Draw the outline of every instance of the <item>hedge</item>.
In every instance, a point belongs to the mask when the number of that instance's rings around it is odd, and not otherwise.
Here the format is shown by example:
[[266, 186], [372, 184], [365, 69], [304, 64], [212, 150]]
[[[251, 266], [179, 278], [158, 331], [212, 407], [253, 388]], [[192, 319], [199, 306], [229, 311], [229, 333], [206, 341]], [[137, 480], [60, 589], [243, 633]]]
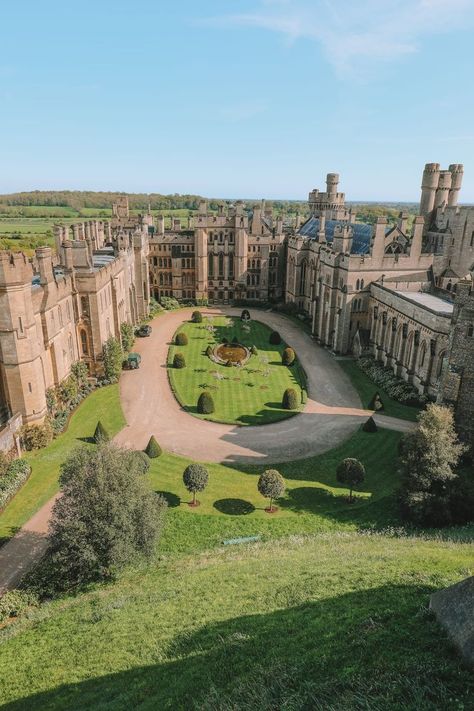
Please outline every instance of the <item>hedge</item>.
[[0, 477], [0, 511], [1, 511], [27, 480], [31, 472], [31, 468], [28, 462], [23, 459], [16, 459], [10, 463], [4, 475]]

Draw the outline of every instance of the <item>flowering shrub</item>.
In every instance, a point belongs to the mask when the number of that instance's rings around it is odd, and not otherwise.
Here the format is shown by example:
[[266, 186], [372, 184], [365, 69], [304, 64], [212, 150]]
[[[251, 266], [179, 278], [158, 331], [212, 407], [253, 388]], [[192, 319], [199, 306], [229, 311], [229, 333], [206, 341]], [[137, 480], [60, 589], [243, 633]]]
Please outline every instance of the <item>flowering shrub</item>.
[[424, 406], [428, 401], [427, 397], [419, 394], [415, 388], [395, 375], [391, 369], [384, 366], [379, 362], [370, 357], [359, 358], [357, 362], [362, 371], [366, 373], [373, 382], [385, 390], [388, 395], [395, 400], [404, 404], [414, 406]]
[[0, 511], [5, 507], [8, 502], [17, 492], [25, 482], [30, 474], [31, 468], [27, 461], [23, 459], [16, 459], [10, 463], [5, 474], [0, 477]]

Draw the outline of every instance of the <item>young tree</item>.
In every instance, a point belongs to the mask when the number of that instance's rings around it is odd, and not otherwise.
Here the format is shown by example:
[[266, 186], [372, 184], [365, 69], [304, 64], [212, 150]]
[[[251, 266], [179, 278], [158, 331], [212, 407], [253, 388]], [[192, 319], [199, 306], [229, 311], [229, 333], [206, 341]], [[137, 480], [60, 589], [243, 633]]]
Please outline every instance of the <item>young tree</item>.
[[354, 488], [355, 487], [363, 482], [365, 477], [365, 467], [360, 461], [354, 458], [346, 458], [340, 462], [337, 468], [336, 473], [337, 480], [341, 483], [346, 484], [349, 488], [349, 503], [352, 503], [353, 499], [352, 493]]
[[265, 510], [269, 513], [272, 513], [277, 509], [273, 507], [273, 500], [281, 497], [285, 489], [285, 483], [283, 478], [277, 470], [273, 469], [270, 469], [263, 472], [259, 478], [257, 486], [260, 494], [270, 500], [269, 507]]
[[458, 440], [455, 430], [453, 415], [450, 409], [439, 405], [429, 404], [425, 411], [421, 412], [416, 430], [405, 436], [401, 442], [399, 467], [401, 479], [400, 502], [403, 516], [420, 525], [436, 526], [449, 524], [451, 520], [451, 496], [457, 476], [455, 469], [465, 448]]
[[122, 348], [119, 342], [112, 336], [104, 343], [103, 351], [104, 369], [105, 377], [110, 380], [118, 379], [120, 375], [122, 367], [123, 355]]
[[122, 347], [124, 352], [130, 352], [133, 346], [135, 338], [134, 333], [134, 329], [132, 325], [126, 322], [122, 322], [120, 326], [121, 342]]
[[190, 505], [195, 506], [200, 505], [196, 498], [196, 493], [204, 490], [207, 485], [209, 477], [207, 469], [203, 466], [199, 464], [191, 464], [183, 471], [183, 482], [187, 490], [193, 494], [193, 500]]
[[49, 562], [54, 579], [54, 586], [58, 589], [68, 589], [90, 582], [113, 577], [116, 571], [134, 560], [138, 556], [151, 557], [161, 530], [166, 502], [152, 491], [142, 474], [143, 468], [134, 451], [124, 450], [109, 444], [93, 450], [81, 448], [71, 454], [62, 467], [60, 478], [61, 495], [54, 505], [50, 528], [50, 553]]

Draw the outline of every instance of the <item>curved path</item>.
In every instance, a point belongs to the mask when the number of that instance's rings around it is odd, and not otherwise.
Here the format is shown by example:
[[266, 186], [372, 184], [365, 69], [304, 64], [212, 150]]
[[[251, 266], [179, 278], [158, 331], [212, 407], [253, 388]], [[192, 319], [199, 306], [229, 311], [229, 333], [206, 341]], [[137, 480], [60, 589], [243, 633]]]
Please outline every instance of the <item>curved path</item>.
[[[177, 402], [169, 388], [166, 361], [169, 345], [176, 330], [183, 321], [188, 320], [194, 308], [163, 314], [152, 322], [152, 336], [137, 341], [136, 350], [143, 356], [139, 370], [124, 372], [120, 381], [122, 407], [128, 424], [114, 439], [117, 443], [127, 447], [143, 449], [152, 433], [165, 450], [201, 461], [255, 463], [290, 461], [315, 455], [332, 448], [350, 435], [372, 412], [361, 409], [360, 400], [349, 379], [328, 352], [314, 343], [310, 336], [285, 316], [271, 312], [255, 311], [251, 314], [258, 320], [279, 331], [286, 342], [294, 348], [308, 376], [308, 401], [303, 412], [280, 422], [258, 426], [242, 426], [219, 424], [199, 419], [186, 412]], [[223, 315], [240, 317], [241, 310], [233, 308], [220, 309], [200, 308], [204, 315]], [[391, 418], [384, 418], [383, 426], [404, 429], [398, 420], [391, 422]]]

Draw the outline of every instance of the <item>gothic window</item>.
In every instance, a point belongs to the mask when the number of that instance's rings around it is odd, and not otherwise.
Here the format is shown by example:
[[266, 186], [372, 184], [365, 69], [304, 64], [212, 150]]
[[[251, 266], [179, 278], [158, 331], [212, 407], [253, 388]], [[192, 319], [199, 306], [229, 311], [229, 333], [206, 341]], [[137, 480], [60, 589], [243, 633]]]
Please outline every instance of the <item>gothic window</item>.
[[361, 290], [364, 289], [364, 279], [361, 280], [360, 288]]
[[437, 372], [437, 378], [440, 378], [442, 372], [443, 364], [444, 359], [446, 354], [443, 350], [439, 355], [438, 359]]
[[360, 281], [361, 280], [357, 279], [356, 284], [356, 290], [359, 291], [360, 287]]
[[224, 274], [224, 256], [222, 252], [220, 253], [219, 254], [218, 261], [218, 265], [219, 275], [221, 278]]
[[471, 337], [471, 339], [474, 335], [474, 327], [473, 325], [469, 325], [467, 333], [468, 337]]
[[229, 276], [231, 279], [234, 275], [234, 257], [233, 253], [230, 253], [228, 258], [229, 272]]
[[81, 346], [83, 355], [88, 355], [88, 342], [87, 335], [86, 331], [82, 329], [80, 332]]
[[247, 286], [249, 286], [251, 282], [250, 277], [249, 273], [248, 275], [247, 273]]
[[424, 366], [426, 354], [426, 344], [427, 343], [423, 342], [421, 349], [419, 361], [419, 367], [421, 368]]
[[208, 259], [208, 276], [213, 278], [214, 274], [214, 255], [210, 252]]

